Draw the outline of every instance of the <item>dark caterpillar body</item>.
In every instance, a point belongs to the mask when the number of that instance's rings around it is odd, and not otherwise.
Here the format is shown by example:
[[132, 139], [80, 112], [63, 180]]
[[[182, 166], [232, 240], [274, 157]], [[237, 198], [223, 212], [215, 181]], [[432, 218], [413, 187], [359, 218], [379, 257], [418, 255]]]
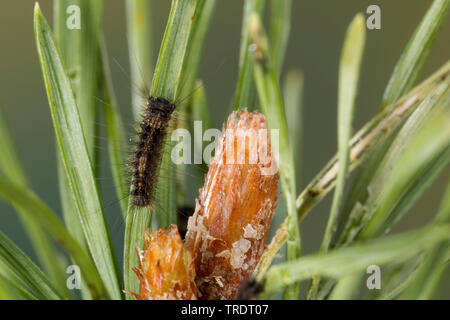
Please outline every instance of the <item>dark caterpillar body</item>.
[[135, 147], [132, 164], [132, 184], [134, 188], [131, 193], [133, 197], [133, 204], [138, 207], [153, 206], [152, 201], [163, 150], [163, 146], [169, 123], [172, 114], [176, 106], [163, 98], [149, 97], [143, 120], [140, 125], [140, 131], [138, 134], [138, 140]]

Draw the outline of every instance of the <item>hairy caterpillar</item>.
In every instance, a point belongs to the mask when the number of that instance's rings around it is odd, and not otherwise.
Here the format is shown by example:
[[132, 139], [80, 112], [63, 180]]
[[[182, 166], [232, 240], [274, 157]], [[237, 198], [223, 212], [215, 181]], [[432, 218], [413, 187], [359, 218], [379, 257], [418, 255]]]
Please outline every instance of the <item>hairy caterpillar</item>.
[[176, 106], [163, 98], [149, 96], [143, 120], [140, 124], [140, 131], [138, 134], [138, 140], [134, 148], [133, 159], [131, 163], [132, 173], [132, 180], [133, 190], [130, 192], [133, 197], [133, 204], [138, 207], [153, 206], [153, 199], [155, 186], [158, 178], [157, 175], [161, 160], [164, 140], [167, 134], [168, 126], [173, 112]]

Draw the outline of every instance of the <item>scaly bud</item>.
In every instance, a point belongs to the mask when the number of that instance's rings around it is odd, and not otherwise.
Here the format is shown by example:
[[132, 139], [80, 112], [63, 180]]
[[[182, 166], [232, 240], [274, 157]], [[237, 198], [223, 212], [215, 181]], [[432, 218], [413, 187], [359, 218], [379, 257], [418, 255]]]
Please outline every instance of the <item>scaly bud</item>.
[[240, 285], [251, 275], [260, 259], [264, 248], [266, 238], [277, 203], [277, 188], [279, 176], [271, 146], [270, 137], [263, 114], [241, 111], [234, 112], [229, 116], [226, 128], [222, 133], [215, 155], [209, 166], [209, 170], [197, 201], [194, 215], [189, 219], [186, 238], [186, 248], [193, 253], [196, 272], [196, 281], [199, 299], [233, 299]]
[[175, 225], [172, 225], [164, 229], [160, 229], [149, 234], [146, 232], [144, 238], [144, 249], [142, 252], [137, 248], [139, 267], [133, 269], [140, 282], [140, 295], [130, 292], [125, 292], [134, 296], [138, 300], [192, 300], [197, 298], [197, 292], [194, 280], [195, 276], [195, 270], [190, 252], [184, 249], [181, 238]]

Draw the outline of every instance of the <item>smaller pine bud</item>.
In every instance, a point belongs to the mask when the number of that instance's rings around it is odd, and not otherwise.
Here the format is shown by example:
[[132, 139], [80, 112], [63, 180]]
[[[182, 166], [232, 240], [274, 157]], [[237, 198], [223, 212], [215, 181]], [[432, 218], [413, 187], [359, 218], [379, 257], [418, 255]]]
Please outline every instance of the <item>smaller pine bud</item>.
[[197, 291], [195, 283], [195, 271], [193, 261], [190, 252], [184, 249], [182, 241], [176, 225], [172, 225], [166, 228], [153, 231], [150, 235], [147, 231], [144, 236], [144, 251], [137, 249], [139, 268], [132, 268], [140, 282], [140, 294], [126, 291], [125, 292], [134, 296], [136, 300], [193, 300], [197, 299]]

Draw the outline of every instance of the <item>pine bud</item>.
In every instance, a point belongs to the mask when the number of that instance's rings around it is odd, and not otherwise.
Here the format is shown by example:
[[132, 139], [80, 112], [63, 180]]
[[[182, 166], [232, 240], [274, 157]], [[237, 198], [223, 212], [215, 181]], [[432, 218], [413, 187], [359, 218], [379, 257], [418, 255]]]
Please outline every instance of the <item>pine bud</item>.
[[194, 280], [195, 276], [195, 270], [190, 252], [184, 249], [181, 238], [175, 225], [172, 225], [166, 228], [154, 231], [150, 234], [146, 233], [144, 237], [144, 251], [137, 249], [139, 268], [133, 268], [140, 282], [140, 294], [129, 292], [125, 292], [132, 295], [138, 300], [192, 300], [197, 298], [197, 292]]
[[252, 273], [260, 259], [264, 248], [267, 235], [277, 203], [277, 189], [279, 176], [271, 146], [270, 136], [263, 114], [241, 111], [232, 113], [229, 117], [226, 127], [223, 131], [214, 157], [211, 161], [204, 185], [196, 202], [195, 214], [189, 219], [186, 238], [186, 248], [193, 254], [196, 272], [196, 281], [199, 299], [233, 299], [239, 287]]

